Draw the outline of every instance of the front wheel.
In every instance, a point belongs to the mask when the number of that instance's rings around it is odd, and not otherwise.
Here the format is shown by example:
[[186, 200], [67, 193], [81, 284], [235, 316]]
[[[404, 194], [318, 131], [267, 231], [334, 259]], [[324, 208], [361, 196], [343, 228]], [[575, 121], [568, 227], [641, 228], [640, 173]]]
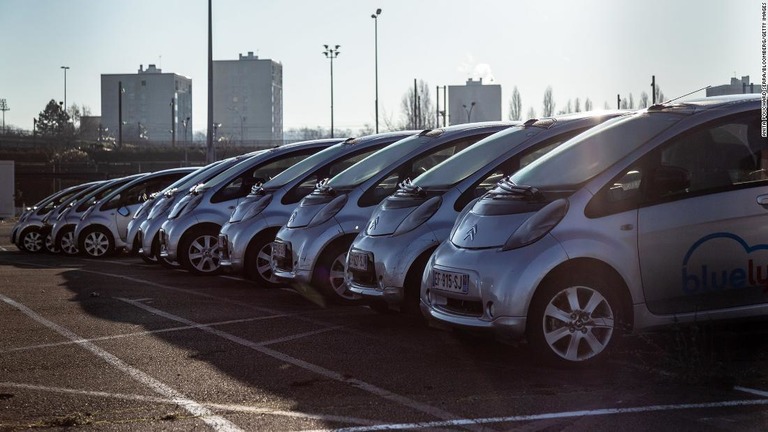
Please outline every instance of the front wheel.
[[350, 245], [349, 243], [337, 243], [327, 248], [321, 255], [317, 263], [313, 273], [313, 285], [320, 290], [322, 294], [332, 302], [341, 304], [348, 303], [358, 303], [362, 298], [357, 294], [350, 291], [345, 281], [345, 267], [347, 251]]
[[273, 275], [271, 264], [271, 249], [272, 239], [267, 236], [263, 235], [254, 239], [249, 245], [245, 255], [244, 266], [244, 273], [247, 279], [257, 282], [260, 287], [267, 288], [277, 288], [284, 285]]
[[60, 251], [55, 242], [50, 232], [51, 231], [49, 231], [45, 238], [45, 250], [49, 253], [54, 254], [58, 254]]
[[102, 228], [93, 228], [93, 229], [86, 231], [81, 237], [79, 241], [79, 249], [87, 256], [93, 258], [100, 258], [114, 254], [114, 241], [111, 235], [108, 231]]
[[58, 245], [59, 249], [67, 255], [73, 256], [78, 254], [79, 250], [76, 241], [74, 237], [74, 227], [70, 227], [63, 228], [58, 236]]
[[38, 253], [42, 251], [44, 246], [44, 239], [38, 229], [34, 228], [31, 228], [24, 231], [21, 236], [21, 243], [23, 250], [32, 253]]
[[198, 275], [213, 275], [217, 274], [221, 271], [218, 241], [218, 231], [208, 228], [197, 228], [184, 238], [180, 245], [179, 252], [179, 259], [183, 266], [189, 271]]
[[544, 360], [556, 366], [574, 367], [585, 366], [603, 359], [615, 342], [618, 334], [618, 327], [621, 311], [615, 296], [596, 275], [578, 275], [565, 281], [557, 281], [544, 285], [534, 298], [528, 318], [528, 336], [532, 347], [537, 354], [542, 354]]

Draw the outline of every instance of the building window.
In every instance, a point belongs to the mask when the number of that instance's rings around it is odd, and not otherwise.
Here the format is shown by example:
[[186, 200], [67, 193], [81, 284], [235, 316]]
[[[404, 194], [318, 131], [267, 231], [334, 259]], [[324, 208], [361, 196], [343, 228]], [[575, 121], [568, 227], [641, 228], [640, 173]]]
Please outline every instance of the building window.
[[144, 86], [142, 87], [146, 86], [146, 80], [142, 80], [141, 82], [141, 86]]

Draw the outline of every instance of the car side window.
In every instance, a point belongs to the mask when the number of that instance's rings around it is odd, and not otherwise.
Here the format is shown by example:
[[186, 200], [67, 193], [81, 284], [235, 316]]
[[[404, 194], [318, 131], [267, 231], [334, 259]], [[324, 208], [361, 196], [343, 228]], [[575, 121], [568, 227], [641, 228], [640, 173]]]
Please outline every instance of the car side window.
[[760, 136], [760, 124], [756, 115], [742, 115], [702, 126], [672, 139], [647, 155], [603, 189], [587, 207], [592, 217], [628, 210], [637, 206], [646, 206], [664, 202], [758, 185], [764, 185], [768, 178], [768, 141]]
[[358, 203], [361, 207], [365, 207], [375, 205], [397, 190], [401, 182], [407, 179], [414, 179], [419, 175], [425, 172], [444, 160], [464, 149], [488, 135], [476, 136], [447, 143], [443, 146], [437, 147], [414, 158], [402, 164], [390, 172], [380, 181], [375, 185], [367, 190], [361, 197]]

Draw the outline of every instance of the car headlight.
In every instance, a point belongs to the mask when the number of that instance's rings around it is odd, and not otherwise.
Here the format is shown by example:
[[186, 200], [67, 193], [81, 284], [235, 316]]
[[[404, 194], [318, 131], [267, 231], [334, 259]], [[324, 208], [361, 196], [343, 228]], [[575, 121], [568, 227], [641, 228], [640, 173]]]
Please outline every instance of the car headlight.
[[479, 198], [475, 198], [475, 199], [469, 202], [461, 211], [457, 217], [451, 230], [450, 234], [448, 238], [453, 238], [453, 237], [461, 222], [465, 215], [470, 212], [474, 205], [478, 202]]
[[242, 222], [250, 219], [261, 213], [271, 202], [272, 198], [272, 194], [267, 194], [251, 204], [249, 210], [242, 216]]
[[442, 197], [438, 196], [434, 196], [423, 203], [407, 216], [398, 226], [392, 235], [399, 235], [410, 231], [416, 228], [432, 217], [439, 208], [442, 202]]
[[536, 242], [548, 233], [561, 221], [568, 211], [569, 205], [567, 200], [563, 199], [558, 199], [548, 204], [528, 218], [510, 237], [502, 247], [503, 251], [519, 248]]
[[327, 221], [338, 213], [341, 209], [347, 202], [347, 195], [343, 194], [336, 197], [328, 203], [312, 218], [307, 226], [308, 228], [319, 225]]
[[153, 219], [167, 212], [167, 211], [173, 203], [172, 197], [170, 198], [166, 197], [161, 198], [159, 202], [152, 206], [147, 217], [147, 221]]
[[193, 211], [201, 202], [203, 198], [203, 194], [197, 194], [193, 196], [193, 197], [179, 213], [177, 217], [183, 216]]

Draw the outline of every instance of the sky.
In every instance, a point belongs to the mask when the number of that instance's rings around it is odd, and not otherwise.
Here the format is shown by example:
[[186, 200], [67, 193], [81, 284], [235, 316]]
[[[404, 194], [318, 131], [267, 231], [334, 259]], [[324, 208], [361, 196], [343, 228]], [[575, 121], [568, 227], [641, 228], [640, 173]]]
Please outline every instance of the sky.
[[[355, 131], [375, 124], [375, 24], [370, 14], [381, 8], [378, 24], [378, 79], [380, 127], [401, 121], [401, 100], [416, 79], [424, 80], [434, 92], [437, 86], [462, 85], [471, 77], [502, 86], [502, 118], [507, 119], [513, 87], [519, 88], [523, 113], [541, 112], [544, 90], [551, 85], [557, 112], [570, 100], [590, 98], [595, 108], [615, 107], [617, 94], [638, 100], [642, 91], [649, 93], [652, 74], [668, 99], [711, 85], [729, 84], [731, 78], [747, 75], [759, 86], [761, 79], [761, 0], [471, 0], [213, 0], [213, 60], [234, 60], [252, 50], [259, 58], [278, 61], [283, 65], [284, 129], [330, 127], [330, 63], [322, 53], [324, 44], [341, 46], [334, 62], [334, 127]], [[70, 67], [66, 72], [66, 103], [89, 107], [92, 115], [101, 115], [100, 74], [136, 73], [141, 65], [155, 64], [164, 71], [193, 78], [193, 113], [195, 130], [204, 130], [207, 116], [207, 0], [0, 0], [0, 27], [4, 32], [0, 74], [0, 99], [6, 99], [5, 124], [31, 130], [33, 121], [51, 99], [64, 100], [64, 66]]]

